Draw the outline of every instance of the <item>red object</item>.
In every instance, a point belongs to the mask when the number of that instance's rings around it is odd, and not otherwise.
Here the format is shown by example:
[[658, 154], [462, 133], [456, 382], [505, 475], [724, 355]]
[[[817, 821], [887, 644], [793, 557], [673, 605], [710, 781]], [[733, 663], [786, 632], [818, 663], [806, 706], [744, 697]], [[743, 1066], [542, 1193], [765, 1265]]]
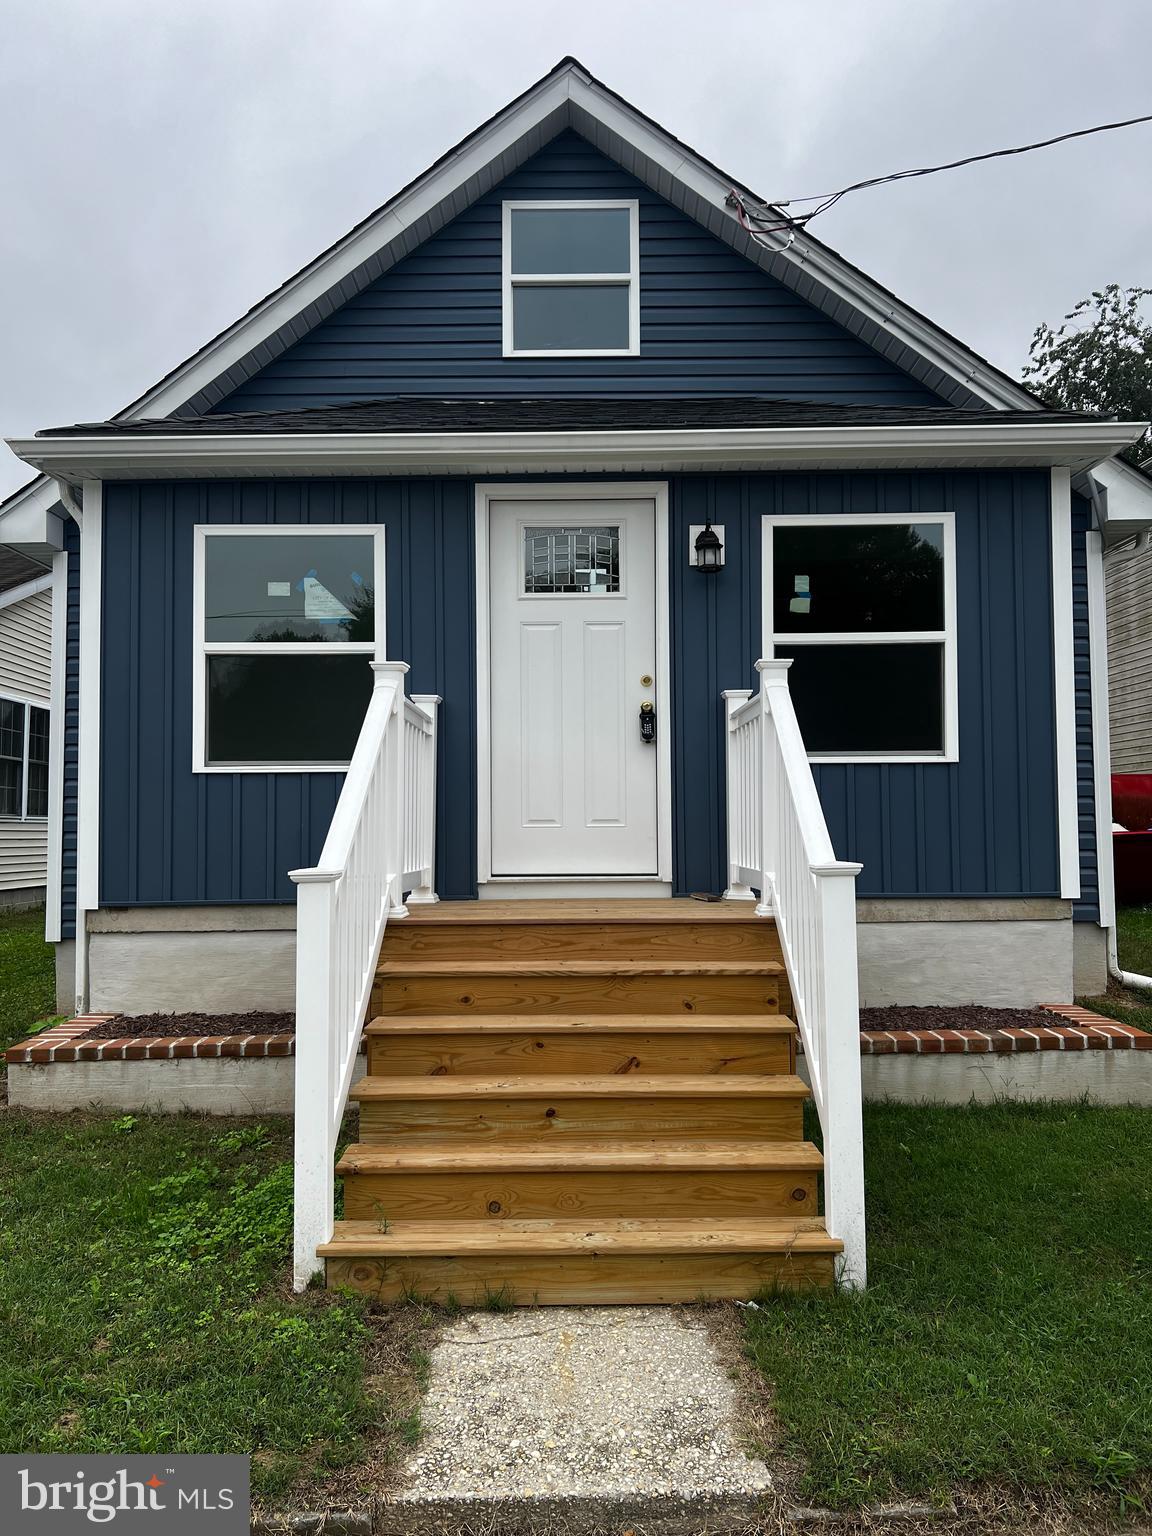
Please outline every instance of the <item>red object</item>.
[[1152, 828], [1152, 774], [1113, 774], [1111, 779], [1113, 820], [1129, 831], [1142, 831]]
[[1113, 831], [1116, 900], [1122, 905], [1140, 905], [1152, 902], [1152, 829], [1152, 774], [1113, 774], [1112, 779], [1112, 821], [1120, 823], [1123, 830]]

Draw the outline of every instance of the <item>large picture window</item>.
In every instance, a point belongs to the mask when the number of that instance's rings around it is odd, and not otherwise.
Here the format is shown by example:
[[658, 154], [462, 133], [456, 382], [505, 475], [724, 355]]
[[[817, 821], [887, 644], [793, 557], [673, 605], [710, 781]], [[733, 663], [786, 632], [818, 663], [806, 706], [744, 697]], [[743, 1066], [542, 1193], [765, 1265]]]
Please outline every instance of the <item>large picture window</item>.
[[505, 355], [545, 357], [633, 355], [639, 351], [639, 247], [637, 202], [600, 200], [579, 202], [515, 202], [503, 204], [503, 348]]
[[48, 754], [50, 714], [48, 709], [26, 701], [0, 696], [0, 817], [25, 820], [46, 818], [48, 812]]
[[809, 756], [830, 761], [953, 760], [957, 753], [955, 575], [954, 520], [951, 513], [765, 517], [765, 655], [792, 660], [788, 683]]
[[370, 663], [385, 656], [383, 601], [384, 533], [380, 526], [272, 526], [201, 527], [196, 530], [193, 767], [198, 771], [324, 771], [348, 766], [374, 685]]

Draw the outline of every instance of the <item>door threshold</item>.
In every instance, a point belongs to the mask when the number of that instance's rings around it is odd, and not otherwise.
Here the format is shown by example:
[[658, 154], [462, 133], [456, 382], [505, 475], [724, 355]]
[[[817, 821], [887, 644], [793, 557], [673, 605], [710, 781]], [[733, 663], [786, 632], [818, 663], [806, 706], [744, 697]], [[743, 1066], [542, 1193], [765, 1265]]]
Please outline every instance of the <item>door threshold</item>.
[[493, 876], [478, 886], [478, 895], [481, 900], [582, 899], [671, 899], [672, 884], [647, 876], [595, 877], [589, 878], [560, 878], [548, 876], [505, 877]]

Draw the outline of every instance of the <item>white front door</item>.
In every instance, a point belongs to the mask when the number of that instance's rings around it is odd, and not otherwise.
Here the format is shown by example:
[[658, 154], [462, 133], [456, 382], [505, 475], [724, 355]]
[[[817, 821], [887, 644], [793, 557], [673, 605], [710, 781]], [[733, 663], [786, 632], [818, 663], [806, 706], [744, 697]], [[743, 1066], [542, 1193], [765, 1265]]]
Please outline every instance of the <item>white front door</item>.
[[578, 877], [657, 876], [658, 867], [657, 747], [641, 739], [641, 703], [652, 702], [661, 729], [656, 675], [655, 508], [652, 499], [541, 500], [491, 501], [490, 523], [492, 874], [498, 876]]

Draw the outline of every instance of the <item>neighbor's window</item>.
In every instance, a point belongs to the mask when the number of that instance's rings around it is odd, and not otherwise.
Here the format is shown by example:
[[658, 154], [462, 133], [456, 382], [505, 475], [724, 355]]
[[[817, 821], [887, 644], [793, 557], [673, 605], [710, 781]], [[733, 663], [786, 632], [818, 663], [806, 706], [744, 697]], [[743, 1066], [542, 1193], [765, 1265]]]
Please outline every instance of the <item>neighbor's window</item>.
[[767, 655], [791, 659], [789, 685], [806, 748], [812, 757], [850, 759], [926, 759], [955, 757], [955, 659], [954, 534], [952, 514], [892, 516], [765, 518], [765, 546], [771, 599]]
[[505, 355], [542, 356], [635, 354], [639, 349], [638, 205], [634, 201], [504, 203], [503, 208], [503, 327]]
[[48, 813], [48, 773], [49, 711], [32, 703], [8, 698], [0, 698], [0, 817], [27, 819], [45, 818]]
[[279, 527], [197, 529], [197, 667], [194, 766], [198, 769], [318, 769], [346, 767], [355, 746], [374, 683], [369, 662], [383, 658], [383, 617], [375, 598], [383, 589], [383, 530], [379, 528]]

